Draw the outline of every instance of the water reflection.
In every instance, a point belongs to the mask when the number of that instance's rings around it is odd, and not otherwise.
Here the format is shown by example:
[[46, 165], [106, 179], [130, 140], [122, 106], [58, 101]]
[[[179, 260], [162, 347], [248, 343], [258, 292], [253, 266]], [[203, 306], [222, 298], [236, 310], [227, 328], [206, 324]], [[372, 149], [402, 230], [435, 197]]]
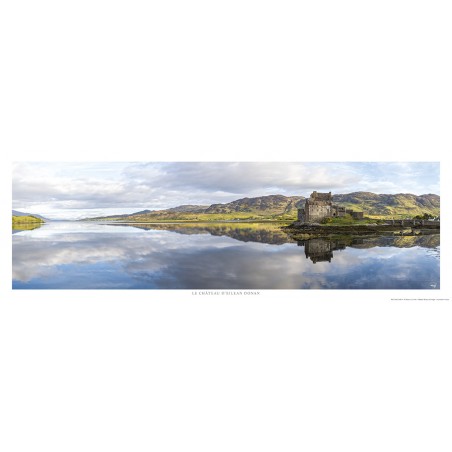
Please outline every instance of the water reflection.
[[122, 226], [125, 224], [132, 227], [144, 230], [161, 230], [172, 231], [183, 235], [206, 234], [214, 236], [224, 236], [245, 242], [254, 242], [278, 245], [295, 242], [296, 241], [280, 228], [288, 223], [230, 223], [170, 223], [138, 224], [134, 223], [114, 224], [109, 224], [113, 226]]
[[440, 234], [436, 235], [418, 236], [408, 236], [398, 237], [394, 236], [386, 237], [352, 237], [337, 239], [314, 238], [309, 240], [297, 241], [298, 246], [303, 246], [306, 258], [309, 258], [314, 264], [318, 262], [331, 262], [334, 255], [332, 251], [341, 251], [349, 247], [361, 249], [367, 249], [375, 247], [386, 247], [405, 248], [418, 247], [429, 248], [435, 250], [433, 255], [439, 259]]
[[15, 234], [24, 231], [29, 231], [37, 229], [41, 227], [43, 223], [17, 223], [12, 225], [12, 234]]
[[296, 243], [301, 246], [314, 241], [320, 245], [320, 243], [331, 242], [332, 250], [343, 249], [347, 246], [358, 248], [368, 248], [376, 246], [393, 246], [403, 248], [417, 246], [436, 249], [439, 245], [439, 234], [423, 235], [407, 235], [377, 236], [371, 237], [343, 236], [339, 239], [332, 239], [322, 238], [297, 241], [280, 228], [288, 223], [231, 223], [156, 223], [152, 224], [122, 223], [110, 223], [109, 226], [121, 227], [128, 226], [142, 230], [155, 231], [171, 231], [185, 235], [208, 234], [214, 236], [223, 236], [246, 242], [253, 242], [279, 245], [287, 243]]
[[414, 289], [439, 287], [439, 236], [370, 238], [340, 241], [313, 240], [295, 243], [272, 224], [257, 227], [226, 225], [160, 225], [143, 228], [120, 225], [113, 226], [85, 223], [49, 223], [38, 229], [18, 233], [13, 236], [13, 288], [110, 289], [286, 289], [396, 288]]
[[[339, 249], [337, 245], [331, 241], [320, 239], [311, 239], [313, 240], [299, 241], [298, 244], [300, 246], [304, 246], [306, 258], [310, 258], [314, 264], [318, 262], [330, 262], [333, 257], [333, 249]], [[344, 249], [345, 245], [340, 248], [340, 249]]]

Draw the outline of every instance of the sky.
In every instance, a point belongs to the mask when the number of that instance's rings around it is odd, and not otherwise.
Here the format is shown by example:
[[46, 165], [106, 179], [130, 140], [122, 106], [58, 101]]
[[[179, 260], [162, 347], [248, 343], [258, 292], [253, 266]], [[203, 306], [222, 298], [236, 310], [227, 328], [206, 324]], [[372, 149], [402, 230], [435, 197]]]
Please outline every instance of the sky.
[[440, 166], [437, 162], [158, 162], [20, 162], [13, 164], [12, 191], [12, 208], [23, 212], [39, 214], [50, 219], [78, 219], [97, 216], [130, 213], [146, 209], [155, 210], [186, 204], [206, 205], [229, 202], [241, 198], [274, 194], [308, 196], [315, 190], [340, 194], [362, 191], [391, 194], [400, 193], [411, 193], [417, 195], [431, 193], [440, 194], [439, 177]]

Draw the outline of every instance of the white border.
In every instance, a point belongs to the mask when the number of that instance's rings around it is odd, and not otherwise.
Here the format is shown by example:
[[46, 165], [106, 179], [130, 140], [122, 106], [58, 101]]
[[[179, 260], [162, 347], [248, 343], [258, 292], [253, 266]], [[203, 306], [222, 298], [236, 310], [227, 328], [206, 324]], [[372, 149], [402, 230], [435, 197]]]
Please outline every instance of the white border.
[[[440, 161], [443, 232], [450, 224], [451, 72], [450, 58], [450, 2], [429, 3], [396, 1], [374, 4], [359, 2], [173, 2], [80, 2], [74, 3], [48, 2], [9, 2], [0, 20], [2, 49], [1, 174], [3, 274], [0, 307], [0, 426], [0, 448], [7, 451], [191, 450], [204, 451], [332, 451], [451, 451], [451, 399], [451, 302], [391, 302], [389, 291], [274, 291], [255, 299], [195, 299], [181, 292], [30, 292], [11, 291], [9, 213], [12, 160], [329, 161]], [[442, 232], [441, 290], [427, 293], [450, 298], [450, 238]]]

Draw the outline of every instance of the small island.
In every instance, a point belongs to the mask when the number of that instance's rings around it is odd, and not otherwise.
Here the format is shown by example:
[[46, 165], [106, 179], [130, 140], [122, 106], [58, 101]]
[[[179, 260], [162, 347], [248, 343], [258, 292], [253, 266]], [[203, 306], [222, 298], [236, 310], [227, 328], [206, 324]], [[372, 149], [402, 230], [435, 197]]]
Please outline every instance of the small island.
[[386, 232], [392, 235], [419, 235], [438, 234], [440, 227], [440, 220], [429, 214], [418, 215], [413, 218], [401, 219], [382, 219], [365, 217], [363, 211], [357, 211], [333, 204], [332, 193], [319, 193], [315, 190], [298, 209], [297, 221], [282, 228], [295, 239], [300, 240], [316, 237], [328, 237], [346, 235], [378, 235]]

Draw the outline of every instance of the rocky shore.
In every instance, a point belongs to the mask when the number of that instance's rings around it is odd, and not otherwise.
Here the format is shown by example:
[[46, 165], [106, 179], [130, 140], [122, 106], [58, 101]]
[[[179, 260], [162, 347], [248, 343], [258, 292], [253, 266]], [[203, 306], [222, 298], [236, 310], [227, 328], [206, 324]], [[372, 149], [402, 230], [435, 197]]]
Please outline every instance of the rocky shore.
[[301, 224], [297, 222], [281, 228], [295, 239], [302, 239], [318, 237], [348, 236], [355, 236], [404, 235], [410, 236], [440, 234], [440, 224], [420, 224], [412, 225], [390, 224], [378, 224], [334, 225], [310, 224]]

